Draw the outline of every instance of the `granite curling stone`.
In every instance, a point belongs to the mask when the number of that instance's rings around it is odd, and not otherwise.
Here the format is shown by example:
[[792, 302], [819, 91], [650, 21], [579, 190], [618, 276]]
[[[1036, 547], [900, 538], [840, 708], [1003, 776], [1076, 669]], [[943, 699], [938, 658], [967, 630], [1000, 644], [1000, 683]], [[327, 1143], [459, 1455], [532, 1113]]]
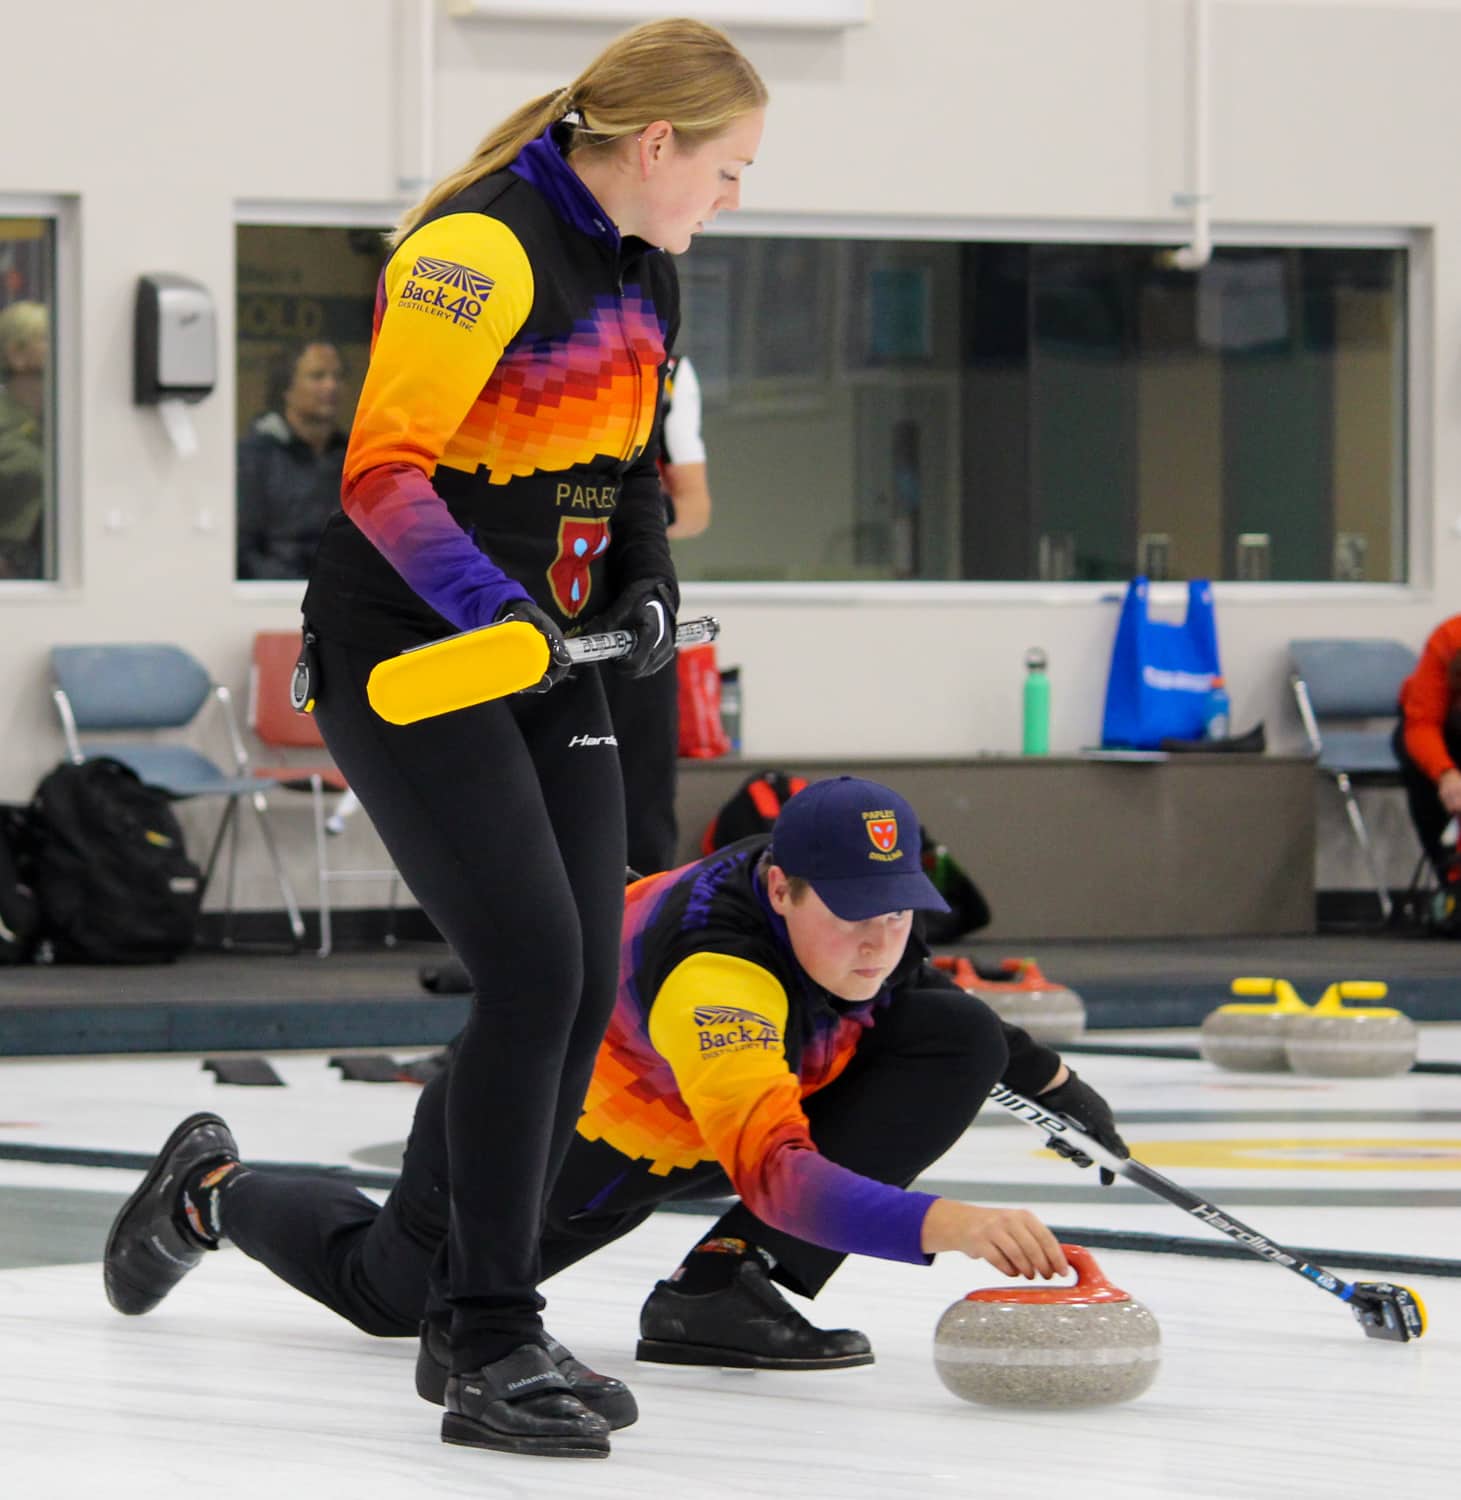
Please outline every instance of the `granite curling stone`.
[[1236, 996], [1273, 996], [1269, 1003], [1227, 1003], [1209, 1012], [1200, 1029], [1199, 1050], [1205, 1060], [1230, 1071], [1262, 1073], [1289, 1071], [1286, 1042], [1293, 1019], [1308, 1014], [1308, 1008], [1287, 981], [1253, 977], [1234, 979], [1230, 990]]
[[938, 1323], [934, 1340], [935, 1367], [941, 1381], [954, 1395], [969, 1402], [1009, 1407], [1056, 1408], [1113, 1404], [1140, 1396], [1154, 1381], [1160, 1362], [1160, 1329], [1149, 1309], [1106, 1280], [1089, 1250], [1065, 1244], [1064, 1251], [1078, 1278], [1072, 1287], [997, 1287], [973, 1292], [947, 1309]]
[[1395, 1008], [1375, 1006], [1345, 1007], [1345, 999], [1384, 999], [1388, 986], [1379, 982], [1348, 981], [1331, 985], [1307, 1015], [1292, 1022], [1285, 1045], [1289, 1064], [1296, 1073], [1321, 1077], [1385, 1077], [1407, 1072], [1415, 1062], [1418, 1046], [1417, 1028], [1407, 1015]]
[[1051, 1045], [1075, 1041], [1086, 1029], [1086, 1009], [1078, 992], [1045, 977], [1033, 958], [1007, 958], [1000, 960], [994, 973], [977, 969], [967, 958], [935, 959], [936, 966], [951, 973], [956, 983], [988, 1004], [1002, 1020], [1025, 1029], [1036, 1042]]

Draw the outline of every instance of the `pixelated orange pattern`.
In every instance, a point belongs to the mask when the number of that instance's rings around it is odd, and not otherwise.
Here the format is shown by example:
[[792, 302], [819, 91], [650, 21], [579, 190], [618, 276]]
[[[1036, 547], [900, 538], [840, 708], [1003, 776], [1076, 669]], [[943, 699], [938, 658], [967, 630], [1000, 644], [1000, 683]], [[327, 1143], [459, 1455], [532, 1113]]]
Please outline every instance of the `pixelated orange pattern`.
[[663, 334], [652, 302], [635, 287], [626, 287], [623, 299], [605, 296], [567, 335], [521, 342], [504, 354], [476, 402], [442, 454], [441, 463], [468, 471], [485, 467], [489, 483], [498, 484], [537, 472], [559, 472], [602, 456], [631, 458], [648, 442], [657, 408], [657, 370], [665, 357]]

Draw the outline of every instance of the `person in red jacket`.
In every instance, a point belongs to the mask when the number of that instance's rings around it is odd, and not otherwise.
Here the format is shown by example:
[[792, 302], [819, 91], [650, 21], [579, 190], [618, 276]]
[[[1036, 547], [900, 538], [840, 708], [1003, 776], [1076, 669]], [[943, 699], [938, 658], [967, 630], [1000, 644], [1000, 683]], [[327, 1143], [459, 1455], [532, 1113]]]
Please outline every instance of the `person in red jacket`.
[[1457, 851], [1442, 840], [1449, 821], [1461, 815], [1461, 614], [1446, 619], [1429, 637], [1416, 670], [1403, 684], [1400, 696], [1401, 720], [1393, 743], [1403, 773], [1412, 818], [1419, 840], [1444, 884]]

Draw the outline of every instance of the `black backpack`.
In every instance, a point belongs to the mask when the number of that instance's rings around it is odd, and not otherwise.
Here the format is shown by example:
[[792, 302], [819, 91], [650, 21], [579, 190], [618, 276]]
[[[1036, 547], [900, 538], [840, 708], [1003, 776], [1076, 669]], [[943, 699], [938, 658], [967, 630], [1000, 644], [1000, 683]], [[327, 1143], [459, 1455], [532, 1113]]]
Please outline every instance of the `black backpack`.
[[982, 893], [969, 875], [942, 844], [926, 828], [921, 826], [921, 861], [926, 874], [950, 907], [949, 913], [930, 911], [919, 913], [920, 931], [925, 941], [933, 945], [954, 943], [967, 934], [986, 926], [991, 919], [990, 909]]
[[170, 961], [194, 943], [203, 884], [200, 869], [186, 855], [182, 831], [166, 793], [144, 784], [130, 768], [116, 759], [99, 757], [80, 764], [62, 763], [41, 780], [33, 806], [37, 830], [35, 884], [43, 932], [59, 962], [138, 963]]
[[702, 853], [708, 855], [734, 842], [770, 830], [784, 803], [808, 784], [805, 778], [784, 771], [768, 769], [748, 777], [717, 812], [706, 827], [702, 839]]
[[0, 964], [25, 963], [32, 958], [39, 925], [38, 905], [31, 884], [29, 809], [16, 805], [2, 805], [0, 809]]

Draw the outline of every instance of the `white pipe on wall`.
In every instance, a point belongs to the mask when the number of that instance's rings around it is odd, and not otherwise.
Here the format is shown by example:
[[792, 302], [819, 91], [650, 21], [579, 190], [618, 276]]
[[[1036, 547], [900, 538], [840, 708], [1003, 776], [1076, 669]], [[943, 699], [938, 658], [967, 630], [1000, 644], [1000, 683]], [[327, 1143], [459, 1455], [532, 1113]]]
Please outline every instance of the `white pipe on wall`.
[[396, 195], [403, 200], [419, 198], [434, 182], [434, 151], [438, 88], [436, 76], [436, 0], [393, 0], [394, 81], [396, 90]]
[[1162, 259], [1168, 266], [1187, 271], [1199, 270], [1210, 262], [1213, 248], [1211, 234], [1211, 68], [1212, 0], [1190, 0], [1189, 25], [1189, 98], [1191, 102], [1191, 187], [1189, 192], [1177, 195], [1176, 203], [1191, 206], [1193, 214], [1192, 238], [1188, 244], [1167, 253]]
[[419, 72], [418, 115], [419, 142], [418, 175], [421, 183], [428, 186], [435, 180], [433, 170], [436, 92], [435, 65], [435, 0], [419, 0], [419, 35], [418, 68]]

